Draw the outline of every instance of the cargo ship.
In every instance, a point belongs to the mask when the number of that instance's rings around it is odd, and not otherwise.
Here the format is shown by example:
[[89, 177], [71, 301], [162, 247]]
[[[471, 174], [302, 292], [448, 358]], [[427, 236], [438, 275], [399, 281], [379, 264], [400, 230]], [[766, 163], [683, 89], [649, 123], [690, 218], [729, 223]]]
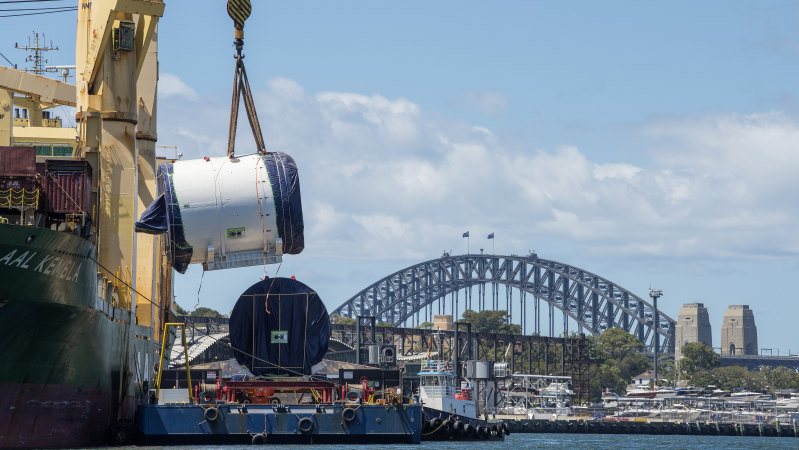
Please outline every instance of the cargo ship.
[[[165, 324], [174, 318], [173, 275], [196, 263], [210, 270], [280, 262], [282, 254], [302, 251], [302, 217], [296, 169], [288, 155], [259, 152], [249, 157], [204, 158], [196, 161], [159, 161], [155, 155], [158, 69], [157, 27], [164, 10], [163, 1], [99, 0], [79, 4], [77, 24], [74, 85], [0, 65], [0, 328], [0, 447], [79, 447], [126, 443], [133, 437], [135, 411], [153, 383], [162, 346], [169, 349], [173, 334], [165, 332]], [[59, 104], [74, 107], [76, 127], [63, 127], [50, 111]], [[247, 191], [236, 188], [246, 181]]]
[[[91, 172], [85, 161], [71, 160], [35, 162], [35, 149], [31, 147], [2, 147], [0, 151], [0, 172], [4, 186], [0, 187], [0, 321], [3, 333], [0, 337], [0, 439], [5, 447], [40, 447], [98, 445], [107, 438], [113, 420], [129, 417], [131, 406], [130, 397], [149, 374], [148, 366], [153, 360], [149, 341], [154, 338], [151, 328], [136, 325], [132, 319], [129, 291], [116, 280], [98, 288], [97, 246], [87, 237], [89, 216], [80, 216], [77, 208], [86, 206]], [[59, 202], [70, 197], [77, 204], [69, 206]], [[134, 368], [129, 363], [134, 360], [139, 364]]]
[[[136, 401], [151, 380], [157, 345], [163, 338], [159, 330], [172, 313], [172, 278], [163, 238], [134, 235], [135, 216], [155, 194], [155, 88], [157, 75], [156, 44], [149, 36], [138, 42], [128, 41], [135, 19], [154, 26], [163, 10], [162, 4], [134, 17], [123, 3], [113, 10], [109, 2], [91, 2], [78, 11], [75, 85], [42, 76], [41, 46], [36, 42], [32, 73], [0, 66], [0, 328], [0, 442], [3, 447], [79, 447], [124, 442], [131, 433]], [[51, 108], [63, 105], [75, 107], [76, 127], [64, 127]], [[103, 14], [113, 20], [97, 21]]]

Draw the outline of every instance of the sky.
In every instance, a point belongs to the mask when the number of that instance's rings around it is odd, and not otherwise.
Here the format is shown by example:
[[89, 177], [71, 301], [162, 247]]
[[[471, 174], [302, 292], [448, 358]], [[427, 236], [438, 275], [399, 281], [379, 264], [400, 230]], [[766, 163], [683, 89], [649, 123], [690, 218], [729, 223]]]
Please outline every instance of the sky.
[[[300, 255], [286, 255], [282, 265], [206, 272], [196, 265], [175, 279], [176, 302], [188, 309], [203, 306], [229, 313], [240, 293], [263, 276], [295, 276], [316, 290], [331, 311], [364, 287], [404, 267], [441, 256], [442, 252], [466, 253], [462, 232], [471, 231], [471, 250], [492, 248], [484, 236], [494, 231], [496, 254], [524, 254], [528, 251], [599, 274], [644, 298], [650, 286], [664, 290], [658, 307], [674, 319], [682, 303], [701, 302], [709, 308], [714, 344], [718, 347], [723, 313], [730, 304], [748, 304], [754, 311], [760, 347], [799, 354], [799, 339], [793, 329], [799, 306], [792, 284], [799, 274], [799, 44], [799, 4], [785, 1], [555, 2], [523, 1], [441, 1], [434, 2], [316, 1], [256, 1], [245, 27], [245, 62], [268, 150], [285, 151], [296, 159], [301, 179], [306, 248]], [[225, 155], [234, 64], [233, 29], [222, 0], [201, 2], [168, 2], [159, 27], [158, 145], [177, 145], [184, 159]], [[24, 52], [13, 48], [34, 30], [45, 33], [62, 51], [50, 54], [51, 65], [74, 62], [74, 12], [46, 16], [0, 18], [0, 53], [23, 66]], [[240, 123], [236, 151], [248, 154], [255, 148], [246, 121]]]

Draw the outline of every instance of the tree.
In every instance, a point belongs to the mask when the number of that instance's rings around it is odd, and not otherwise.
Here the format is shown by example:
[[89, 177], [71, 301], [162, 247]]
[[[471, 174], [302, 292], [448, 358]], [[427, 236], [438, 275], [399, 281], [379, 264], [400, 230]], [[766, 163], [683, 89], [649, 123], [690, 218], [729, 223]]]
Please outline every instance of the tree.
[[717, 385], [722, 389], [729, 390], [740, 388], [756, 392], [765, 392], [767, 389], [767, 381], [765, 375], [760, 372], [752, 372], [743, 367], [737, 366], [730, 366], [726, 367], [720, 367], [713, 369], [712, 374], [717, 381]]
[[595, 364], [589, 368], [590, 397], [592, 401], [600, 401], [605, 388], [620, 395], [624, 395], [626, 391], [626, 383], [622, 378], [619, 369], [612, 364], [603, 364], [599, 365]]
[[592, 357], [598, 360], [603, 361], [613, 360], [620, 361], [626, 356], [635, 353], [640, 353], [643, 349], [643, 344], [633, 335], [619, 328], [607, 328], [600, 336], [594, 337], [590, 337]]
[[710, 372], [698, 372], [690, 377], [690, 383], [694, 386], [701, 387], [705, 387], [713, 385], [718, 386], [719, 382], [715, 376]]
[[391, 323], [387, 322], [380, 322], [376, 324], [376, 327], [391, 327], [395, 326]]
[[356, 319], [352, 318], [344, 317], [338, 314], [332, 314], [331, 316], [330, 314], [330, 319], [331, 323], [335, 324], [346, 325], [355, 325], [357, 321]]
[[786, 367], [777, 367], [773, 369], [764, 368], [762, 371], [766, 379], [771, 390], [779, 390], [784, 389], [799, 390], [799, 373], [796, 372]]
[[634, 377], [651, 368], [652, 366], [652, 362], [648, 357], [641, 353], [631, 353], [623, 357], [615, 362], [615, 365], [619, 370], [620, 375], [625, 382], [626, 383], [630, 381]]
[[468, 309], [462, 313], [462, 318], [457, 322], [467, 322], [472, 324], [472, 331], [480, 333], [495, 333], [518, 334], [521, 326], [508, 323], [508, 313], [504, 311], [485, 310], [478, 312]]
[[199, 307], [190, 313], [190, 316], [197, 317], [206, 317], [221, 318], [228, 317], [211, 308], [203, 307]]
[[175, 308], [177, 315], [186, 316], [190, 314], [178, 304], [176, 303], [175, 303]]
[[676, 371], [674, 359], [666, 356], [660, 356], [658, 359], [658, 378], [667, 380], [667, 385], [674, 385], [676, 377]]
[[417, 329], [421, 329], [432, 330], [432, 329], [434, 325], [432, 322], [425, 321], [415, 327]]
[[610, 389], [622, 396], [626, 390], [626, 386], [631, 380], [635, 376], [651, 367], [651, 360], [641, 352], [643, 345], [636, 337], [621, 329], [615, 328], [608, 328], [598, 337], [589, 337], [591, 348], [591, 355], [595, 363], [589, 368], [590, 384], [590, 393], [592, 401], [598, 401], [604, 389]]
[[719, 355], [710, 347], [701, 342], [695, 342], [684, 345], [681, 350], [680, 369], [690, 377], [701, 371], [707, 371], [720, 366], [721, 360]]

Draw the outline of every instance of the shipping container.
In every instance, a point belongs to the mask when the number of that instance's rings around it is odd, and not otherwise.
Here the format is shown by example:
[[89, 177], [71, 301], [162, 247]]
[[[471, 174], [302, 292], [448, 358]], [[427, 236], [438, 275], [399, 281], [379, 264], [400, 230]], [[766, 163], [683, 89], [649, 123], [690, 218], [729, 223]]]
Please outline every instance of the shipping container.
[[0, 148], [0, 175], [8, 177], [13, 176], [34, 176], [36, 172], [36, 152], [34, 147], [6, 147], [4, 146]]
[[48, 212], [52, 213], [73, 214], [85, 214], [90, 217], [91, 185], [91, 166], [84, 160], [47, 160], [45, 164]]

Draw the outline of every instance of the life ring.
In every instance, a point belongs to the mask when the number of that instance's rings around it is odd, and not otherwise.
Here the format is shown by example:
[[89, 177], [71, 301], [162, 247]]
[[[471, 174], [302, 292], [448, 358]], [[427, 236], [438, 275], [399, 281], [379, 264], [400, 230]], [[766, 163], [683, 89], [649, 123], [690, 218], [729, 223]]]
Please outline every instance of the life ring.
[[361, 399], [361, 395], [360, 392], [356, 391], [349, 391], [345, 396], [347, 400], [351, 402], [355, 402]]
[[265, 445], [267, 440], [266, 435], [265, 433], [258, 433], [260, 434], [256, 434], [252, 435], [251, 444], [254, 445]]
[[217, 408], [213, 407], [205, 409], [204, 414], [205, 420], [208, 422], [216, 422], [219, 416], [219, 412]]
[[300, 419], [297, 426], [299, 431], [304, 434], [311, 433], [314, 428], [314, 424], [312, 419], [308, 417], [303, 417], [305, 418]]
[[342, 418], [344, 422], [348, 423], [353, 422], [356, 418], [356, 410], [353, 408], [348, 408], [350, 407], [346, 408], [342, 411]]

